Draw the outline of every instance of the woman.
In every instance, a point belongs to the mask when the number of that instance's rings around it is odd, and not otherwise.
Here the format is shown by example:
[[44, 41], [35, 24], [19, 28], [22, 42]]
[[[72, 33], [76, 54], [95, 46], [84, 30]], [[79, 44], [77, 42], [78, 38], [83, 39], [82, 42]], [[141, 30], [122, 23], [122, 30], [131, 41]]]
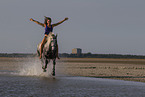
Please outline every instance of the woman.
[[[42, 52], [45, 42], [46, 44], [46, 39], [49, 33], [52, 32], [54, 27], [57, 26], [67, 20], [69, 19], [67, 18], [66, 18], [63, 20], [55, 24], [51, 24], [52, 21], [50, 17], [43, 16], [45, 17], [44, 24], [37, 21], [31, 18], [30, 21], [32, 21], [44, 27], [45, 27], [45, 36], [42, 41], [41, 43], [40, 52], [40, 57], [39, 57], [41, 60], [42, 56]], [[56, 56], [59, 60], [58, 53], [58, 45], [57, 47], [57, 54]]]

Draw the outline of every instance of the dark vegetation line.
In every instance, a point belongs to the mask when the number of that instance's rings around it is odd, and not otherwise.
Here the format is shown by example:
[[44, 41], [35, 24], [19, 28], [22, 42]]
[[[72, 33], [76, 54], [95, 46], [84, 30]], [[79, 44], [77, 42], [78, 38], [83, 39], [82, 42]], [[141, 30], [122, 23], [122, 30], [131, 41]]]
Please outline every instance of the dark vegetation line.
[[[115, 54], [94, 54], [88, 53], [78, 54], [74, 54], [62, 53], [58, 55], [63, 58], [123, 58], [128, 59], [126, 58], [131, 59], [145, 59], [145, 56], [141, 55], [129, 55]], [[38, 54], [32, 53], [0, 53], [0, 57], [36, 57], [37, 55]]]

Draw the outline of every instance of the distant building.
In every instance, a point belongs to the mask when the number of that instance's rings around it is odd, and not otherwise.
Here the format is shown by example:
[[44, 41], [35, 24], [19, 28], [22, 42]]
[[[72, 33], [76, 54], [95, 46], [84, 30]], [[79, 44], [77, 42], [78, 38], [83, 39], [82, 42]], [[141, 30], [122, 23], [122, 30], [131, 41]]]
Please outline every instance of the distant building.
[[78, 55], [82, 54], [82, 49], [78, 48], [74, 48], [73, 50], [72, 48], [72, 54], [78, 54]]

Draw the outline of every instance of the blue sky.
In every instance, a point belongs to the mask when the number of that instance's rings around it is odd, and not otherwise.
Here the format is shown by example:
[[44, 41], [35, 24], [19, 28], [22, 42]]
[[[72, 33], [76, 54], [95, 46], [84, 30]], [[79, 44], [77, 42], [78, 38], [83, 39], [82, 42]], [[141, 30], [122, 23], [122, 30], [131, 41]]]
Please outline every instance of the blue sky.
[[83, 53], [92, 52], [90, 53], [109, 54], [130, 54], [145, 55], [145, 42], [144, 44], [145, 38], [145, 5], [144, 7], [145, 1], [143, 0], [34, 0], [1, 0], [0, 3], [0, 45], [0, 53], [35, 53], [36, 51], [37, 44], [43, 40], [44, 34], [44, 28], [34, 23], [29, 21], [30, 17], [41, 22], [44, 22], [44, 16], [48, 16], [52, 18], [52, 23], [56, 23], [62, 20], [68, 16], [69, 20], [58, 26], [54, 28], [54, 33], [57, 33], [58, 35], [59, 53], [71, 53], [72, 48], [82, 48]]

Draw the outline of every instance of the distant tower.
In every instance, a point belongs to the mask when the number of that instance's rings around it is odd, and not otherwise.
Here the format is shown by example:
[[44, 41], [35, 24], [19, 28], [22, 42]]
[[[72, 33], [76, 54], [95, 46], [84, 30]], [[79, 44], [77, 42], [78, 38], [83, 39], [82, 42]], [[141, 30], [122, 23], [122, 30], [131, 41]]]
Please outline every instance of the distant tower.
[[72, 48], [72, 54], [77, 54], [78, 55], [82, 54], [82, 49], [78, 48], [74, 48], [73, 50]]

